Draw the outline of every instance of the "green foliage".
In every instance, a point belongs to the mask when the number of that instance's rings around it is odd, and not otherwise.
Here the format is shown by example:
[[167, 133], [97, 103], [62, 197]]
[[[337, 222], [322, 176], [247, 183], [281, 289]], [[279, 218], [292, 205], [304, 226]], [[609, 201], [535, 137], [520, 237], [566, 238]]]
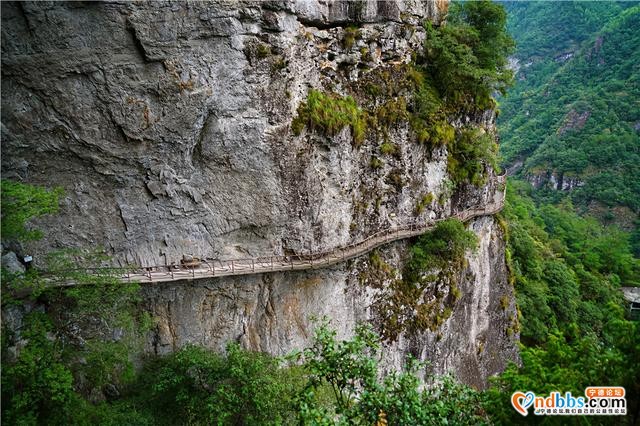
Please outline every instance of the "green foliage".
[[462, 130], [454, 141], [449, 147], [449, 155], [447, 159], [447, 170], [452, 181], [457, 185], [464, 183], [470, 183], [477, 186], [484, 184], [488, 178], [486, 167], [489, 166], [499, 172], [497, 161], [498, 151], [498, 146], [493, 138], [488, 134], [479, 129], [473, 128], [467, 128]]
[[445, 118], [452, 113], [490, 109], [496, 105], [491, 96], [496, 91], [503, 93], [512, 81], [512, 73], [507, 66], [507, 57], [513, 51], [514, 43], [506, 32], [506, 13], [501, 5], [487, 1], [453, 3], [447, 25], [435, 28], [429, 21], [425, 25], [426, 37], [423, 56], [418, 58], [416, 64], [409, 76], [415, 86], [410, 121], [418, 142], [434, 146], [449, 145], [448, 169], [454, 183], [470, 182], [476, 185], [483, 183], [485, 163], [497, 169], [497, 146], [488, 135], [480, 135], [478, 130], [463, 130], [459, 136]]
[[371, 269], [382, 272], [384, 276], [388, 276], [392, 274], [394, 270], [382, 257], [377, 249], [371, 252], [369, 256], [369, 260]]
[[383, 142], [385, 143], [381, 144], [380, 149], [381, 154], [386, 155], [393, 155], [397, 153], [398, 147], [394, 144], [390, 142]]
[[325, 93], [315, 90], [311, 90], [306, 102], [301, 104], [298, 110], [298, 115], [294, 120], [292, 124], [292, 128], [295, 134], [299, 134], [305, 125], [309, 126], [311, 129], [318, 128], [326, 134], [331, 136], [336, 134], [346, 126], [351, 128], [354, 143], [358, 145], [363, 142], [365, 136], [367, 125], [367, 114], [359, 108], [354, 99], [348, 96], [343, 98], [331, 93]]
[[477, 248], [478, 240], [474, 233], [466, 229], [463, 223], [456, 219], [448, 219], [437, 223], [433, 230], [427, 232], [419, 237], [411, 249], [411, 258], [404, 273], [405, 278], [415, 283], [421, 281], [424, 271], [436, 268], [442, 269], [456, 265], [462, 265], [464, 261], [464, 256], [467, 251]]
[[379, 348], [379, 343], [376, 335], [368, 326], [362, 325], [358, 326], [353, 340], [341, 342], [335, 342], [336, 331], [329, 329], [325, 322], [316, 331], [314, 345], [303, 352], [304, 366], [310, 374], [310, 384], [312, 388], [317, 388], [325, 382], [329, 385], [335, 397], [337, 414], [351, 417], [348, 413], [353, 401], [359, 393], [360, 389], [364, 387], [375, 385], [377, 378], [377, 364], [372, 356]]
[[[380, 344], [378, 336], [366, 325], [357, 326], [354, 339], [336, 342], [336, 332], [330, 329], [326, 322], [316, 329], [314, 344], [303, 352], [303, 366], [310, 374], [309, 384], [301, 398], [300, 413], [302, 424], [326, 425], [343, 424], [365, 425], [378, 424], [407, 425], [431, 425], [442, 424], [473, 425], [485, 423], [487, 419], [480, 409], [481, 402], [479, 393], [457, 383], [449, 377], [439, 378], [433, 387], [422, 390], [416, 375], [419, 365], [412, 362], [406, 371], [391, 374], [381, 379], [377, 357]], [[329, 385], [335, 394], [335, 404], [327, 406], [318, 405], [313, 398], [316, 391], [321, 385]]]
[[454, 136], [454, 129], [446, 120], [446, 111], [437, 91], [426, 76], [425, 71], [416, 65], [399, 65], [390, 69], [378, 70], [373, 71], [365, 76], [359, 95], [365, 95], [364, 104], [371, 105], [371, 125], [384, 135], [392, 128], [408, 121], [416, 136], [417, 143], [426, 144], [434, 147], [448, 143]]
[[28, 270], [24, 273], [19, 272], [15, 273], [11, 273], [3, 268], [1, 270], [1, 281], [3, 294], [2, 305], [19, 304], [22, 302], [15, 298], [15, 294], [29, 293], [31, 298], [35, 299], [43, 293], [47, 287], [47, 283], [42, 277], [38, 271], [33, 269]]
[[384, 162], [379, 158], [374, 156], [372, 156], [370, 162], [370, 167], [373, 169], [379, 169], [383, 167], [384, 166]]
[[52, 191], [44, 188], [3, 179], [1, 183], [2, 224], [1, 228], [2, 232], [2, 238], [6, 241], [15, 239], [24, 240], [40, 239], [42, 235], [39, 230], [30, 230], [25, 227], [26, 222], [31, 218], [47, 214], [55, 214], [58, 210], [59, 198], [62, 194], [62, 189], [58, 188]]
[[[457, 275], [464, 265], [466, 251], [474, 249], [477, 245], [477, 238], [473, 232], [466, 230], [463, 223], [455, 219], [448, 219], [437, 223], [435, 228], [419, 237], [411, 249], [411, 256], [402, 273], [402, 279], [393, 282], [387, 292], [382, 295], [376, 306], [376, 315], [380, 317], [383, 325], [382, 334], [385, 339], [394, 340], [401, 331], [412, 333], [427, 329], [434, 330], [444, 322], [451, 314], [451, 306], [460, 295], [457, 285]], [[448, 283], [450, 290], [447, 294], [435, 290], [434, 283]]]
[[3, 338], [2, 357], [2, 422], [9, 424], [65, 424], [71, 417], [73, 410], [79, 402], [79, 397], [73, 390], [73, 375], [62, 358], [62, 352], [57, 341], [53, 337], [56, 329], [44, 313], [34, 312], [24, 318], [24, 324], [21, 330], [22, 337], [29, 342], [21, 349], [19, 357], [13, 361], [9, 361], [10, 357], [7, 349], [7, 343]]
[[631, 229], [640, 209], [640, 137], [635, 127], [640, 121], [640, 83], [637, 65], [640, 54], [640, 8], [637, 3], [563, 2], [556, 4], [541, 2], [524, 2], [510, 5], [510, 27], [520, 46], [516, 55], [522, 65], [517, 83], [507, 98], [501, 100], [501, 114], [497, 122], [501, 130], [502, 152], [507, 164], [523, 161], [522, 176], [555, 172], [557, 179], [576, 179], [583, 184], [566, 194], [547, 187], [535, 195], [546, 202], [555, 202], [569, 196], [578, 208], [589, 210], [604, 222], [613, 221]]
[[449, 23], [436, 29], [429, 21], [425, 26], [426, 36], [424, 54], [421, 63], [430, 76], [441, 97], [450, 109], [488, 109], [495, 106], [491, 96], [494, 91], [504, 92], [512, 80], [512, 73], [507, 66], [507, 57], [513, 51], [514, 43], [506, 32], [506, 13], [501, 5], [485, 0], [472, 2], [454, 3], [451, 8]]
[[[38, 292], [31, 292], [30, 297], [36, 298], [48, 308], [45, 312], [33, 312], [25, 317], [21, 331], [22, 344], [14, 335], [3, 340], [2, 372], [3, 376], [3, 420], [10, 422], [16, 418], [24, 419], [25, 424], [92, 424], [93, 410], [82, 397], [102, 390], [107, 386], [120, 386], [134, 378], [130, 355], [140, 350], [143, 336], [149, 326], [149, 317], [138, 312], [138, 284], [122, 284], [113, 272], [91, 273], [86, 269], [99, 266], [104, 257], [94, 252], [56, 252], [48, 258], [46, 274], [34, 269], [24, 278], [19, 278], [22, 284], [38, 284]], [[78, 286], [67, 288], [52, 288], [49, 284], [57, 282], [75, 282]], [[17, 356], [7, 356], [10, 345], [18, 348]], [[16, 289], [16, 282], [2, 283]], [[5, 390], [14, 390], [5, 395]], [[112, 336], [115, 331], [119, 337]]]
[[434, 197], [433, 193], [429, 192], [429, 193], [422, 197], [419, 201], [416, 206], [416, 214], [419, 215], [424, 211], [427, 206], [431, 205], [434, 199]]
[[360, 36], [360, 30], [356, 27], [351, 26], [344, 29], [343, 46], [345, 50], [349, 50], [354, 46], [355, 42]]
[[[402, 65], [378, 69], [364, 75], [352, 93], [366, 108], [362, 111], [351, 97], [339, 98], [334, 95], [311, 91], [308, 100], [299, 107], [298, 114], [292, 124], [293, 133], [299, 135], [305, 125], [319, 127], [328, 135], [333, 135], [347, 125], [351, 126], [356, 146], [363, 142], [367, 127], [375, 130], [386, 138], [390, 129], [408, 121], [418, 142], [433, 148], [454, 143], [456, 137], [454, 127], [449, 123], [451, 115], [494, 107], [491, 96], [494, 91], [503, 91], [511, 81], [511, 72], [507, 68], [506, 56], [512, 51], [513, 44], [505, 31], [505, 13], [502, 6], [487, 1], [467, 2], [455, 7], [447, 25], [435, 28], [430, 23], [426, 24], [427, 39], [425, 43], [424, 56], [417, 58], [414, 65]], [[345, 32], [345, 47], [350, 48], [358, 34], [357, 29], [347, 28]], [[483, 145], [478, 149], [464, 148], [476, 154], [481, 152], [489, 154], [494, 148]], [[474, 181], [479, 182], [478, 173], [471, 172], [468, 178], [475, 177]], [[461, 163], [463, 152], [452, 162]], [[495, 163], [494, 157], [485, 158], [487, 163]], [[382, 144], [383, 155], [387, 150], [387, 144]], [[475, 162], [470, 168], [476, 167]]]
[[241, 350], [237, 344], [229, 344], [224, 356], [199, 347], [186, 347], [169, 356], [153, 361], [142, 374], [143, 386], [136, 391], [142, 396], [147, 395], [149, 404], [153, 409], [154, 415], [161, 424], [292, 424], [296, 415], [294, 397], [302, 390], [303, 382], [297, 368], [282, 369], [278, 360], [263, 354]]
[[[640, 333], [638, 322], [624, 321], [622, 309], [614, 305], [603, 307], [608, 311], [607, 328], [608, 338], [603, 341], [594, 335], [587, 335], [574, 339], [568, 339], [558, 332], [550, 334], [544, 346], [521, 347], [522, 368], [511, 364], [502, 375], [495, 379], [492, 386], [485, 396], [487, 410], [494, 421], [500, 424], [510, 424], [521, 421], [522, 417], [511, 408], [509, 399], [511, 394], [517, 390], [530, 390], [539, 395], [547, 395], [552, 391], [570, 392], [574, 395], [584, 395], [585, 388], [597, 383], [601, 386], [624, 386], [627, 392], [628, 412], [633, 413], [638, 401], [638, 391], [640, 387], [637, 381], [640, 371], [637, 360], [640, 355]], [[561, 420], [548, 418], [541, 424], [584, 424], [584, 419], [579, 417], [566, 417]], [[632, 413], [625, 418], [611, 417], [601, 420], [603, 424], [632, 424]]]
[[619, 14], [623, 8], [633, 6], [633, 2], [627, 5], [622, 2], [580, 2], [570, 1], [558, 3], [552, 6], [539, 2], [516, 2], [512, 1], [504, 3], [508, 13], [507, 28], [516, 40], [517, 44], [516, 56], [523, 59], [531, 59], [540, 60], [544, 58], [552, 59], [563, 53], [575, 50], [608, 22]]
[[332, 425], [357, 424], [432, 425], [453, 423], [463, 425], [483, 424], [488, 420], [481, 407], [481, 394], [456, 382], [450, 377], [426, 377], [434, 385], [422, 390], [417, 374], [422, 366], [412, 361], [405, 371], [382, 375], [379, 364], [380, 339], [368, 325], [358, 325], [351, 340], [339, 341], [325, 319], [316, 330], [313, 344], [302, 352], [285, 360], [243, 350], [235, 343], [228, 346], [225, 354], [218, 354], [202, 348], [187, 346], [170, 355], [149, 359], [136, 381], [106, 402], [90, 405], [73, 390], [74, 379], [56, 339], [46, 337], [56, 329], [44, 313], [33, 314], [24, 332], [29, 342], [20, 355], [20, 361], [2, 369], [3, 401], [3, 421], [13, 424], [96, 424], [109, 425], [132, 424], [140, 425], [211, 424], [229, 425], [236, 424], [317, 424]]
[[628, 236], [614, 227], [604, 227], [592, 219], [585, 219], [578, 216], [569, 204], [559, 207], [548, 205], [537, 206], [529, 196], [531, 187], [524, 183], [512, 180], [508, 188], [507, 201], [504, 213], [509, 223], [508, 244], [512, 269], [515, 275], [518, 304], [522, 312], [522, 340], [531, 343], [543, 343], [547, 335], [555, 330], [565, 330], [571, 338], [577, 325], [579, 334], [594, 333], [601, 335], [608, 312], [597, 307], [620, 301], [619, 285], [637, 285], [640, 281], [640, 263], [632, 256]]
[[[640, 264], [632, 256], [627, 235], [612, 227], [604, 227], [592, 219], [581, 218], [574, 212], [569, 202], [560, 206], [537, 205], [530, 197], [532, 190], [528, 184], [515, 180], [510, 180], [504, 214], [508, 221], [508, 251], [510, 255], [510, 266], [515, 277], [517, 303], [521, 312], [521, 340], [526, 346], [521, 346], [522, 368], [512, 365], [495, 382], [492, 388], [487, 394], [487, 408], [493, 421], [503, 424], [510, 424], [521, 419], [510, 406], [508, 397], [516, 390], [533, 391], [537, 394], [547, 394], [552, 390], [570, 391], [575, 395], [583, 394], [585, 388], [592, 384], [626, 386], [630, 413], [637, 406], [640, 387], [636, 377], [640, 377], [640, 335], [637, 322], [626, 320], [618, 285], [636, 285], [640, 277]], [[582, 424], [577, 417], [569, 420], [545, 420], [544, 424]], [[619, 424], [620, 418], [610, 418], [605, 424]]]
[[377, 124], [388, 128], [408, 119], [409, 118], [409, 114], [407, 110], [407, 103], [405, 97], [400, 97], [398, 98], [389, 100], [379, 107], [377, 108], [376, 112]]

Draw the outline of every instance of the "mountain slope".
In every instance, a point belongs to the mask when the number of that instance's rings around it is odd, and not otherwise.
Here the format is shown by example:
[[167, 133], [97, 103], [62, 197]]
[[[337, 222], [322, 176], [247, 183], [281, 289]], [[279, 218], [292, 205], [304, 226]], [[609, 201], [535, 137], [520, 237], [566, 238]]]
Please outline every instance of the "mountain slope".
[[[640, 38], [640, 6], [629, 4], [601, 4], [595, 3], [533, 3], [509, 5], [511, 30], [518, 43], [517, 63], [520, 67], [516, 86], [502, 102], [499, 124], [501, 131], [504, 161], [512, 172], [528, 179], [539, 189], [538, 195], [550, 201], [558, 201], [568, 190], [577, 207], [606, 221], [613, 221], [630, 230], [640, 208], [640, 84], [639, 80]], [[574, 31], [565, 31], [570, 26]]]

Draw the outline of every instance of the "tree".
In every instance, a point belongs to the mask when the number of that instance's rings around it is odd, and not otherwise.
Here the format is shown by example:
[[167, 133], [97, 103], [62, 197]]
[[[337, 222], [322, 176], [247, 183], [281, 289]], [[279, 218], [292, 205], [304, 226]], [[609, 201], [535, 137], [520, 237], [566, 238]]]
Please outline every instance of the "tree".
[[[316, 330], [313, 345], [302, 353], [303, 366], [310, 374], [310, 379], [300, 402], [301, 423], [318, 425], [347, 424], [361, 425], [382, 424], [404, 425], [469, 424], [481, 424], [488, 421], [481, 408], [480, 394], [467, 387], [459, 384], [449, 377], [437, 378], [427, 377], [435, 383], [422, 391], [417, 374], [422, 365], [409, 360], [407, 369], [381, 378], [378, 360], [380, 340], [368, 324], [357, 325], [353, 339], [342, 341], [336, 341], [336, 334], [325, 319]], [[333, 405], [319, 406], [315, 399], [315, 391], [328, 384], [336, 397]]]
[[511, 71], [507, 66], [507, 58], [514, 48], [513, 41], [506, 32], [506, 13], [501, 5], [488, 0], [472, 1], [452, 5], [448, 24], [436, 29], [430, 22], [425, 23], [426, 37], [423, 57], [418, 62], [428, 72], [441, 96], [451, 109], [489, 109], [495, 105], [491, 97], [495, 90], [503, 94], [512, 81], [513, 76]]
[[141, 377], [146, 384], [150, 405], [166, 419], [162, 423], [217, 424], [275, 424], [292, 423], [295, 416], [294, 396], [302, 386], [300, 375], [295, 374], [297, 370], [282, 368], [279, 359], [263, 354], [242, 350], [236, 343], [227, 345], [226, 353], [222, 355], [200, 347], [188, 346], [167, 357], [159, 359], [149, 364]]
[[47, 316], [39, 312], [34, 312], [23, 319], [22, 338], [28, 342], [20, 351], [16, 359], [9, 361], [13, 357], [8, 350], [6, 335], [7, 330], [3, 330], [2, 360], [2, 423], [27, 425], [38, 424], [68, 424], [81, 400], [73, 388], [73, 375], [63, 359], [59, 341], [53, 338], [56, 329]]

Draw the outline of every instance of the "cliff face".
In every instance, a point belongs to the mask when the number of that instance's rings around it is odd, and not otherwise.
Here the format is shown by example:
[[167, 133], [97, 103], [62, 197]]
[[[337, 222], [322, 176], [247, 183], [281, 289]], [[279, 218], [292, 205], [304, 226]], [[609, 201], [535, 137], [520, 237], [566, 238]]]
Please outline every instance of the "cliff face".
[[[368, 255], [333, 268], [286, 273], [278, 273], [144, 286], [144, 299], [157, 324], [148, 344], [148, 351], [163, 354], [187, 344], [196, 344], [223, 350], [228, 341], [239, 341], [244, 347], [279, 355], [283, 355], [307, 345], [313, 335], [314, 319], [327, 316], [338, 331], [338, 337], [345, 338], [351, 335], [357, 322], [370, 321], [378, 328], [382, 326], [377, 310], [387, 290], [362, 279], [362, 272], [374, 268]], [[433, 372], [439, 374], [450, 372], [464, 382], [481, 388], [486, 386], [488, 377], [503, 370], [508, 360], [518, 360], [515, 326], [515, 306], [512, 300], [512, 286], [508, 283], [504, 259], [503, 231], [490, 216], [472, 221], [470, 228], [479, 236], [480, 244], [477, 252], [469, 255], [467, 268], [461, 272], [458, 287], [461, 293], [450, 317], [437, 330], [400, 334], [398, 339], [384, 345], [383, 362], [388, 368], [401, 369], [409, 356], [428, 361]], [[383, 259], [391, 265], [401, 265], [408, 247], [406, 242], [391, 243], [382, 250]]]
[[[350, 240], [354, 207], [366, 192], [384, 184], [384, 175], [371, 176], [369, 165], [370, 149], [353, 150], [346, 132], [331, 142], [292, 137], [288, 127], [310, 88], [331, 84], [341, 87], [359, 78], [358, 63], [374, 67], [393, 61], [409, 62], [411, 51], [420, 44], [420, 33], [409, 35], [399, 15], [417, 25], [419, 16], [437, 17], [436, 3], [399, 4], [384, 2], [297, 2], [190, 3], [186, 4], [21, 4], [3, 6], [3, 173], [35, 183], [63, 186], [67, 193], [62, 214], [43, 223], [48, 235], [39, 247], [103, 244], [119, 261], [152, 266], [177, 261], [185, 254], [203, 257], [276, 254], [289, 250], [327, 249]], [[426, 153], [407, 147], [397, 166], [429, 180], [423, 191], [436, 191], [443, 178], [442, 162], [425, 162]], [[365, 25], [361, 39], [348, 51], [341, 46], [345, 30], [337, 25], [357, 21], [385, 21]], [[400, 220], [413, 210], [413, 192], [402, 191], [379, 217], [396, 212]], [[365, 62], [359, 49], [366, 46], [373, 55]], [[356, 223], [362, 234], [370, 230], [368, 224]]]
[[[331, 139], [308, 130], [295, 137], [289, 126], [312, 87], [357, 97], [358, 84], [376, 72], [394, 75], [420, 47], [425, 36], [419, 23], [424, 19], [439, 20], [446, 11], [446, 1], [367, 2], [299, 1], [183, 3], [23, 3], [2, 5], [2, 98], [3, 177], [66, 189], [61, 214], [37, 221], [47, 237], [27, 248], [37, 257], [53, 248], [104, 246], [119, 264], [156, 265], [177, 262], [186, 254], [210, 259], [324, 251], [351, 243], [386, 227], [447, 216], [462, 209], [489, 202], [499, 184], [492, 178], [484, 188], [469, 187], [453, 193], [446, 177], [446, 149], [430, 150], [413, 142], [408, 124], [398, 124], [385, 135], [397, 148], [374, 170], [370, 158], [379, 154], [379, 138], [369, 135], [361, 146], [355, 147], [348, 127]], [[148, 349], [162, 353], [189, 342], [221, 349], [229, 339], [239, 339], [248, 347], [281, 354], [304, 345], [312, 332], [309, 316], [329, 315], [344, 336], [349, 334], [357, 320], [377, 321], [375, 307], [384, 291], [358, 278], [368, 259], [362, 258], [333, 268], [307, 272], [270, 274], [143, 287], [147, 303], [159, 323]], [[437, 330], [401, 336], [384, 351], [389, 365], [399, 365], [407, 353], [432, 361], [436, 373], [451, 369], [465, 381], [482, 386], [488, 375], [501, 370], [508, 359], [516, 359], [515, 335], [508, 334], [515, 311], [505, 273], [503, 234], [492, 218], [478, 218], [469, 225], [482, 241], [460, 278], [461, 295], [450, 318]], [[398, 242], [382, 249], [383, 257], [400, 270], [406, 256], [407, 242]], [[459, 118], [455, 124], [474, 122], [493, 133], [493, 114]], [[434, 200], [418, 215], [415, 203], [431, 192]], [[347, 26], [356, 22], [360, 29], [349, 43]]]

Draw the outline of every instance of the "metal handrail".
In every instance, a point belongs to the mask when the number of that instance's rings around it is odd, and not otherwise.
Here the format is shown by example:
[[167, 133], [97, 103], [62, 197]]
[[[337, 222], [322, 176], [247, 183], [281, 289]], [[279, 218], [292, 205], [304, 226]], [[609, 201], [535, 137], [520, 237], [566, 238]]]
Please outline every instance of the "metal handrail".
[[[124, 282], [136, 281], [143, 283], [188, 280], [234, 275], [242, 275], [278, 271], [308, 269], [321, 266], [329, 266], [361, 255], [379, 246], [395, 240], [403, 239], [418, 235], [432, 228], [439, 222], [450, 217], [426, 221], [414, 220], [405, 224], [380, 230], [359, 241], [327, 251], [306, 254], [261, 256], [252, 258], [218, 259], [203, 259], [200, 265], [187, 268], [181, 267], [175, 270], [175, 265], [165, 265], [125, 267], [121, 268], [113, 267], [87, 267], [70, 269], [66, 272], [81, 271], [91, 272], [108, 271], [120, 271], [121, 275], [120, 279]], [[456, 212], [449, 216], [464, 221], [480, 215], [487, 215], [496, 213], [504, 207], [504, 191], [500, 191], [497, 199], [481, 208], [472, 208]], [[497, 176], [499, 181], [505, 180], [507, 175]], [[75, 285], [67, 283], [57, 285]]]

